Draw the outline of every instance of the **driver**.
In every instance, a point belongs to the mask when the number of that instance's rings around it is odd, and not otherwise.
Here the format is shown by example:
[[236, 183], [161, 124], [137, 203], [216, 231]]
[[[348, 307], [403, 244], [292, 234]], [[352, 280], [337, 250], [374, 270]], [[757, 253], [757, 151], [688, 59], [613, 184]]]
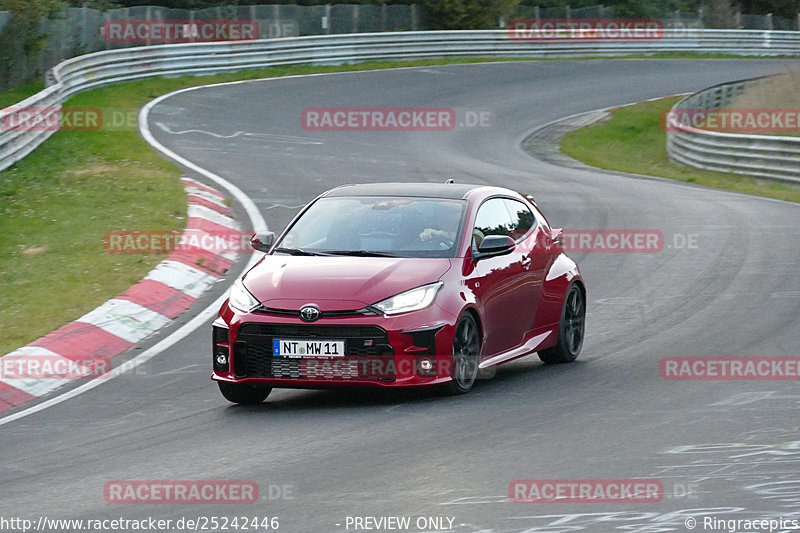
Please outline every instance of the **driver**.
[[438, 211], [437, 216], [437, 220], [433, 227], [426, 227], [419, 235], [420, 241], [425, 242], [433, 240], [442, 240], [451, 243], [455, 242], [457, 229], [458, 229], [461, 216], [461, 207], [455, 205]]

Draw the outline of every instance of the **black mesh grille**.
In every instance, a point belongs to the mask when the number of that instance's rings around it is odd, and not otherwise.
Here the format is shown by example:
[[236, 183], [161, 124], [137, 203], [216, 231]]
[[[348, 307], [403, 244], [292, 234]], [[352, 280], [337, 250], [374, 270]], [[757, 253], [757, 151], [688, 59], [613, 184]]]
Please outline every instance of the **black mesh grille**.
[[[396, 374], [393, 364], [393, 349], [388, 343], [388, 336], [382, 328], [375, 326], [351, 326], [296, 324], [244, 324], [239, 329], [235, 352], [234, 366], [237, 377], [260, 377], [290, 379], [348, 379], [371, 380], [393, 380]], [[330, 359], [309, 357], [294, 359], [273, 356], [273, 342], [274, 338], [314, 339], [312, 338], [345, 340], [346, 357]]]

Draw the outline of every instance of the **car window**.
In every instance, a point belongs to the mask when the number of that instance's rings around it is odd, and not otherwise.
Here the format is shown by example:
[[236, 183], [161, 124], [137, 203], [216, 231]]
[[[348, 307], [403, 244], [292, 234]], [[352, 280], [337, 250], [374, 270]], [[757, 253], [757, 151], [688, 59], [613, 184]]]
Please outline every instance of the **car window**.
[[536, 220], [534, 215], [530, 209], [523, 203], [519, 201], [510, 199], [505, 199], [504, 201], [512, 220], [512, 229], [510, 236], [516, 240], [518, 240], [525, 236], [535, 225]]
[[504, 198], [493, 198], [483, 203], [480, 207], [476, 216], [476, 220], [473, 235], [475, 240], [475, 244], [479, 246], [483, 238], [490, 235], [506, 235], [510, 236], [515, 226], [511, 216], [506, 206]]
[[466, 203], [462, 200], [408, 197], [330, 197], [318, 200], [303, 213], [283, 235], [275, 249], [299, 249], [309, 252], [340, 254], [372, 252], [399, 257], [455, 257]]

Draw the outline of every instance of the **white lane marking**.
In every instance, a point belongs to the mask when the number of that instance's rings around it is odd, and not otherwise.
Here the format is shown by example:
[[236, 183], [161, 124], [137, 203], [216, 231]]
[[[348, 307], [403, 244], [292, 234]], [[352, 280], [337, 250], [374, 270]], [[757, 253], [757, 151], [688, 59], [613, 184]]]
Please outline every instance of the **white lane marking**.
[[266, 210], [278, 208], [295, 209], [299, 209], [305, 206], [305, 204], [297, 205], [287, 205], [278, 203], [274, 203], [263, 207], [264, 210]]
[[771, 293], [771, 297], [776, 298], [800, 298], [800, 291], [780, 291]]
[[166, 133], [174, 135], [182, 135], [194, 133], [206, 135], [222, 139], [230, 139], [240, 137], [254, 137], [259, 139], [282, 143], [309, 145], [321, 145], [325, 143], [317, 139], [295, 136], [265, 133], [254, 133], [241, 131], [228, 135], [216, 133], [204, 130], [195, 129], [176, 131], [171, 130], [169, 126], [160, 122], [154, 122], [157, 127]]
[[111, 299], [75, 321], [93, 325], [105, 331], [123, 339], [133, 344], [140, 342], [162, 327], [171, 322], [170, 318], [140, 305], [129, 300]]
[[208, 131], [195, 129], [176, 131], [171, 130], [168, 126], [160, 122], [156, 122], [155, 124], [158, 128], [167, 133], [174, 135], [183, 135], [187, 134], [196, 133], [202, 134], [214, 137], [216, 138], [227, 139], [235, 138], [245, 133], [246, 132], [240, 131], [229, 135], [219, 134]]
[[[59, 404], [108, 382], [120, 375], [134, 369], [152, 359], [188, 336], [201, 326], [208, 326], [208, 322], [214, 318], [228, 294], [223, 294], [188, 322], [144, 352], [129, 360], [102, 377], [95, 379], [50, 399], [0, 419], [0, 427]], [[167, 158], [206, 177], [228, 191], [244, 208], [255, 232], [262, 233], [268, 230], [266, 222], [253, 201], [236, 185], [180, 156], [157, 141], [152, 134], [147, 123], [148, 116], [152, 107], [169, 97], [181, 93], [214, 86], [210, 84], [202, 86], [187, 88], [158, 97], [143, 107], [139, 115], [140, 133], [151, 146]], [[254, 254], [237, 277], [241, 276], [260, 259], [261, 254]]]
[[213, 277], [203, 271], [181, 262], [169, 260], [165, 260], [154, 268], [144, 279], [149, 280], [157, 281], [188, 295], [196, 299], [200, 297], [208, 288], [220, 280]]

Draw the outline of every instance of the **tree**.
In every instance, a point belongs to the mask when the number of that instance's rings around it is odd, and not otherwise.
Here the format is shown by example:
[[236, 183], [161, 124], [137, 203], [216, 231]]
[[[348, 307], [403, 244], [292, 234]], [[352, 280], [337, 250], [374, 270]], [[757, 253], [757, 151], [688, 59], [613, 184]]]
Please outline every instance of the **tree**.
[[792, 19], [796, 18], [800, 10], [800, 6], [796, 0], [742, 0], [741, 4], [742, 12], [753, 14], [766, 14], [771, 13], [774, 15]]
[[0, 32], [0, 87], [6, 88], [29, 80], [35, 77], [41, 77], [42, 73], [36, 66], [37, 56], [46, 44], [48, 35], [41, 31], [41, 25], [44, 20], [59, 15], [63, 7], [60, 0], [0, 0], [0, 11], [11, 11], [10, 18]]
[[431, 29], [457, 30], [462, 29], [497, 29], [500, 18], [509, 19], [521, 0], [422, 0], [421, 3], [427, 23], [427, 27]]
[[708, 0], [703, 13], [703, 21], [706, 28], [713, 28], [722, 29], [735, 27], [735, 19], [736, 13], [739, 9], [739, 6], [734, 6], [730, 0]]

